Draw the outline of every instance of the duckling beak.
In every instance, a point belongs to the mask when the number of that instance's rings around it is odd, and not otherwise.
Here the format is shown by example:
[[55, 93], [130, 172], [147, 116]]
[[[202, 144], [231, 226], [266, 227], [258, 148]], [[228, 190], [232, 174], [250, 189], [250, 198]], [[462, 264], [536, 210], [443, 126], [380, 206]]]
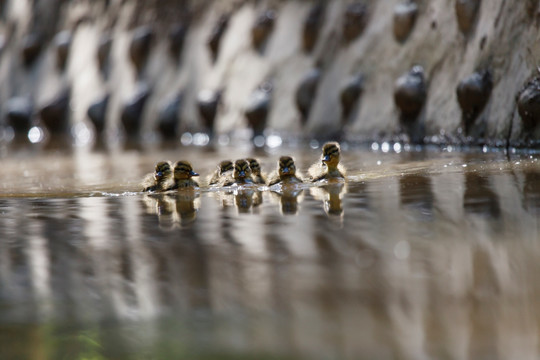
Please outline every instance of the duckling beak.
[[289, 167], [284, 167], [282, 170], [282, 171], [284, 174], [288, 174], [290, 171]]
[[159, 172], [156, 172], [155, 176], [158, 177], [162, 177], [163, 176], [163, 172], [161, 171], [157, 171]]
[[191, 171], [190, 174], [192, 176], [199, 176], [199, 174], [193, 171]]
[[325, 155], [322, 159], [322, 161], [323, 163], [328, 161], [330, 160], [330, 156], [329, 155]]
[[246, 173], [245, 175], [245, 171], [240, 171], [239, 174], [240, 177], [245, 177]]

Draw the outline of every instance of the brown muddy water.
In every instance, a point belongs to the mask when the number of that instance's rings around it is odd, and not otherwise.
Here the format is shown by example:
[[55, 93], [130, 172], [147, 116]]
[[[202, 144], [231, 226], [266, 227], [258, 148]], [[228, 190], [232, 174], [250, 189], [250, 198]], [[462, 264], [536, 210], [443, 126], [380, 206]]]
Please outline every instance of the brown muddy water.
[[[94, 152], [76, 148], [73, 153], [40, 155], [17, 152], [1, 159], [0, 191], [0, 359], [517, 359], [540, 358], [540, 281], [540, 165], [537, 155], [510, 155], [500, 152], [394, 151], [385, 145], [374, 151], [344, 149], [344, 162], [350, 171], [347, 184], [306, 186], [279, 194], [263, 188], [226, 191], [206, 190], [151, 196], [137, 192], [139, 180], [161, 159], [190, 159], [196, 171], [206, 176], [223, 157], [233, 159], [254, 154], [247, 148], [223, 147], [213, 151], [192, 147], [156, 152]], [[265, 170], [271, 170], [280, 154], [292, 154], [303, 171], [319, 157], [319, 149], [280, 148], [257, 154]]]

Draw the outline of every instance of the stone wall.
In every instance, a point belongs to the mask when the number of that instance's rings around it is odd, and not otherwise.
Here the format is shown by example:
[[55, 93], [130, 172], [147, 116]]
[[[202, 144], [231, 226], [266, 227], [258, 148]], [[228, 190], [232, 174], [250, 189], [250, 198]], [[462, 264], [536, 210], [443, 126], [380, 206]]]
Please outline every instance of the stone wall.
[[43, 127], [50, 136], [85, 124], [107, 134], [122, 134], [135, 141], [156, 138], [153, 133], [176, 139], [185, 131], [226, 134], [250, 127], [259, 135], [264, 130], [311, 137], [343, 137], [358, 141], [396, 140], [458, 144], [467, 143], [503, 146], [534, 146], [540, 134], [536, 126], [540, 110], [536, 110], [537, 84], [531, 83], [518, 108], [516, 99], [527, 82], [537, 76], [539, 10], [537, 0], [437, 0], [229, 1], [117, 1], [6, 0], [1, 2], [3, 43], [0, 61], [0, 109], [5, 123], [24, 135], [33, 126]]

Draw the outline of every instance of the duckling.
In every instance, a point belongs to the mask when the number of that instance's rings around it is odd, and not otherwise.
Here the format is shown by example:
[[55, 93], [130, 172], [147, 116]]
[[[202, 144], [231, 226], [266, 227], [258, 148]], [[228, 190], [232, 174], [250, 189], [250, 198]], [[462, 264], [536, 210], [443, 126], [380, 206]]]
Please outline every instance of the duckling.
[[221, 178], [232, 172], [234, 169], [234, 165], [232, 161], [228, 160], [224, 160], [219, 163], [216, 170], [215, 169], [214, 173], [209, 176], [208, 177], [207, 182], [208, 180], [208, 185], [215, 185], [219, 183], [220, 179]]
[[252, 172], [252, 178], [254, 183], [257, 184], [266, 184], [266, 182], [265, 175], [261, 172], [261, 168], [259, 163], [257, 159], [251, 158], [247, 158], [249, 159], [246, 159], [249, 163], [250, 168]]
[[235, 184], [239, 185], [242, 184], [253, 184], [253, 180], [251, 177], [251, 170], [248, 162], [245, 159], [235, 160], [234, 166], [234, 170], [231, 177], [230, 175], [223, 179], [221, 186], [229, 186]]
[[279, 183], [286, 184], [294, 184], [303, 182], [301, 175], [296, 173], [296, 167], [294, 163], [294, 159], [289, 156], [283, 156], [279, 158], [278, 166], [278, 170], [273, 172], [269, 177], [268, 186], [271, 186]]
[[313, 164], [308, 170], [312, 182], [314, 182], [325, 179], [345, 179], [346, 170], [340, 163], [340, 145], [336, 142], [328, 142], [323, 145], [322, 151], [321, 162]]
[[174, 165], [174, 184], [166, 190], [176, 190], [182, 188], [190, 188], [197, 187], [200, 185], [196, 181], [191, 178], [195, 176], [199, 176], [200, 175], [194, 172], [192, 166], [189, 162], [185, 161], [177, 161]]
[[142, 183], [144, 192], [155, 191], [164, 191], [174, 184], [172, 176], [172, 171], [170, 162], [166, 161], [161, 161], [156, 164], [155, 168], [155, 172], [146, 176]]

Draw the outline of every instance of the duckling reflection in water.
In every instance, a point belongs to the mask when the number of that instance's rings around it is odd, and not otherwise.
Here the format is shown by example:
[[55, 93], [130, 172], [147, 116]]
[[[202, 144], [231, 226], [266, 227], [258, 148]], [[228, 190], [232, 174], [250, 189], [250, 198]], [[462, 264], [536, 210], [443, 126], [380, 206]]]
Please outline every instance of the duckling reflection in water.
[[260, 165], [257, 159], [251, 158], [247, 158], [249, 159], [246, 159], [249, 163], [250, 168], [252, 172], [252, 178], [254, 183], [257, 184], [266, 184], [266, 182], [265, 175], [262, 173]]
[[172, 176], [172, 172], [171, 165], [168, 161], [162, 161], [156, 164], [154, 173], [146, 176], [142, 183], [144, 192], [155, 192], [164, 191], [174, 185], [174, 181]]
[[218, 168], [215, 170], [213, 174], [209, 175], [207, 181], [209, 186], [210, 185], [215, 185], [219, 183], [221, 178], [225, 177], [226, 175], [231, 173], [234, 169], [234, 165], [232, 161], [228, 160], [223, 160], [225, 161], [221, 161], [218, 165]]
[[269, 177], [268, 182], [268, 187], [276, 184], [297, 184], [303, 182], [301, 175], [297, 173], [295, 164], [293, 158], [289, 156], [281, 156], [278, 162], [278, 170], [273, 172]]
[[199, 193], [192, 188], [185, 188], [185, 190], [177, 193], [164, 193], [151, 195], [147, 195], [142, 199], [148, 214], [156, 215], [159, 221], [160, 227], [168, 229], [173, 228], [179, 225], [185, 225], [193, 222], [196, 218], [197, 211], [200, 207]]
[[340, 157], [341, 153], [340, 146], [337, 142], [328, 142], [323, 145], [322, 151], [321, 162], [316, 163], [311, 166], [308, 171], [312, 182], [323, 180], [338, 179], [345, 179], [346, 171], [342, 164], [340, 164]]
[[282, 191], [278, 192], [272, 192], [272, 197], [280, 202], [280, 210], [281, 214], [286, 215], [293, 215], [297, 213], [299, 208], [299, 204], [303, 198], [303, 190], [295, 187], [285, 187]]
[[345, 183], [332, 183], [323, 186], [310, 188], [310, 193], [314, 198], [323, 202], [323, 206], [325, 211], [327, 215], [339, 216], [343, 216], [343, 211], [342, 200], [343, 196], [347, 191]]
[[175, 190], [185, 188], [192, 188], [199, 187], [199, 185], [196, 181], [191, 178], [195, 176], [199, 176], [200, 175], [194, 172], [192, 166], [189, 162], [185, 161], [177, 161], [174, 165], [174, 184], [166, 190]]
[[228, 176], [221, 180], [221, 186], [226, 186], [248, 184], [253, 184], [253, 181], [251, 177], [251, 170], [248, 161], [244, 160], [245, 159], [235, 160], [232, 176]]

